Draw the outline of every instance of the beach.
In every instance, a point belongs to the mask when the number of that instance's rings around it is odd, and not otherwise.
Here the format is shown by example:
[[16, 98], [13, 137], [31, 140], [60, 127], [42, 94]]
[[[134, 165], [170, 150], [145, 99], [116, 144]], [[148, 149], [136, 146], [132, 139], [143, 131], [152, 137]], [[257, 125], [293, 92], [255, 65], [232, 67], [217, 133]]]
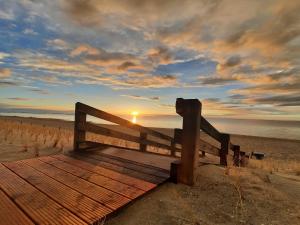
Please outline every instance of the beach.
[[[190, 187], [180, 184], [166, 183], [133, 204], [129, 205], [116, 216], [103, 224], [137, 224], [249, 224], [300, 224], [300, 204], [296, 199], [300, 199], [300, 141], [240, 135], [231, 135], [232, 143], [240, 145], [242, 151], [248, 152], [255, 151], [266, 153], [263, 160], [250, 159], [249, 164], [243, 168], [237, 168], [230, 165], [226, 168], [210, 164], [200, 166], [197, 170], [197, 181], [194, 187]], [[67, 153], [73, 149], [73, 122], [64, 120], [16, 117], [0, 116], [0, 123], [0, 162], [11, 161], [47, 155]], [[87, 139], [108, 144], [137, 148], [137, 144], [93, 134], [87, 134]], [[111, 128], [138, 135], [134, 132], [118, 126], [105, 124]], [[173, 130], [165, 128], [154, 128], [161, 132], [173, 136]], [[207, 135], [201, 133], [200, 138], [216, 145]]]

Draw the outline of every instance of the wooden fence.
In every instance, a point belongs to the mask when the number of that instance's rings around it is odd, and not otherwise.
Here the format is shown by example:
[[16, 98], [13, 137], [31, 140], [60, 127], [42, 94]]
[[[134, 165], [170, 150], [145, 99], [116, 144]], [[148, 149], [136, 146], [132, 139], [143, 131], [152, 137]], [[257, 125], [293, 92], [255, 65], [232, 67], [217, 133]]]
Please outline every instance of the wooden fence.
[[[147, 153], [166, 155], [173, 157], [178, 157], [181, 159], [171, 165], [171, 176], [174, 181], [192, 185], [194, 182], [194, 172], [198, 162], [199, 154], [205, 155], [205, 152], [218, 156], [220, 159], [220, 164], [227, 167], [227, 159], [230, 149], [233, 153], [234, 165], [239, 166], [240, 157], [243, 153], [238, 145], [233, 145], [230, 141], [230, 134], [221, 133], [204, 118], [201, 114], [201, 104], [199, 100], [195, 99], [186, 99], [178, 98], [176, 102], [176, 111], [183, 119], [182, 129], [174, 129], [174, 137], [172, 137], [157, 131], [131, 122], [122, 118], [84, 104], [78, 102], [75, 106], [74, 141], [74, 151], [84, 150], [87, 147], [96, 147], [102, 144], [86, 140], [86, 132], [90, 132], [102, 135], [137, 143], [139, 144], [139, 149], [130, 149]], [[93, 116], [122, 126], [138, 132], [140, 136], [137, 136], [91, 123], [86, 120], [87, 115]], [[219, 142], [221, 147], [219, 148], [205, 141], [200, 139], [200, 129]], [[154, 152], [148, 151], [147, 146], [153, 146], [167, 151], [167, 153]], [[155, 141], [150, 139], [149, 137], [154, 137]], [[159, 140], [163, 141], [164, 143], [160, 142]]]

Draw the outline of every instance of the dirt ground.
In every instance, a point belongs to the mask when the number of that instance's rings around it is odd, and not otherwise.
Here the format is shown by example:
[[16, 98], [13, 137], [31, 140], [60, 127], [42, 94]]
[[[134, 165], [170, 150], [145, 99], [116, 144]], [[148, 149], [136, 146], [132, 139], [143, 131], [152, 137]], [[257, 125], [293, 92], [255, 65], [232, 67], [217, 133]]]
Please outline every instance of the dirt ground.
[[168, 183], [161, 186], [154, 191], [123, 210], [114, 218], [106, 222], [107, 225], [139, 225], [143, 224], [148, 225], [166, 225], [170, 224], [179, 225], [211, 225], [222, 224], [235, 225], [239, 224], [256, 225], [264, 225], [300, 224], [300, 202], [296, 199], [300, 199], [300, 178], [296, 176], [284, 177], [277, 174], [271, 174], [258, 169], [244, 168], [231, 168], [227, 169], [212, 165], [199, 166], [197, 173], [197, 181], [194, 187], [189, 187], [184, 185]]

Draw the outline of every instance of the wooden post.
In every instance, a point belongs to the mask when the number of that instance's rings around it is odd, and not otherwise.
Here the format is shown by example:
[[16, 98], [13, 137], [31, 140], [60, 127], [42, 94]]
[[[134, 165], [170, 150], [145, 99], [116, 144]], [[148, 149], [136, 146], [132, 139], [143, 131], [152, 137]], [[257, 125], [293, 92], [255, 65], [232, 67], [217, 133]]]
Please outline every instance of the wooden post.
[[177, 175], [178, 177], [178, 182], [183, 183], [189, 185], [193, 185], [195, 181], [195, 170], [198, 164], [199, 155], [198, 150], [199, 150], [200, 132], [201, 110], [201, 102], [197, 99], [186, 99], [178, 98], [176, 102], [176, 112], [183, 117], [182, 134], [181, 141], [182, 147], [180, 168]]
[[233, 145], [234, 156], [233, 157], [233, 162], [234, 166], [239, 166], [240, 164], [240, 146], [238, 145]]
[[[141, 141], [145, 141], [147, 138], [147, 133], [141, 132], [140, 135], [140, 139]], [[145, 152], [147, 149], [147, 145], [146, 144], [140, 143], [140, 151]]]
[[230, 135], [228, 134], [224, 134], [223, 132], [222, 137], [220, 153], [220, 164], [224, 166], [227, 166], [227, 158], [228, 152], [230, 145]]
[[74, 144], [73, 146], [75, 151], [79, 150], [79, 144], [80, 142], [84, 142], [86, 138], [86, 133], [84, 130], [80, 130], [79, 128], [80, 124], [84, 126], [86, 123], [86, 114], [78, 110], [79, 106], [79, 103], [76, 103], [75, 106], [75, 113], [74, 130]]

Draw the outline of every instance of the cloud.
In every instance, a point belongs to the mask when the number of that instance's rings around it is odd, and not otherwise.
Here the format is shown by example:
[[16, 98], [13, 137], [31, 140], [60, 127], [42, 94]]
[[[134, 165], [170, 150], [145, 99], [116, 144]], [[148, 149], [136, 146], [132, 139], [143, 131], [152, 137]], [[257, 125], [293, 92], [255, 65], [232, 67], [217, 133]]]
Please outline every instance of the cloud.
[[253, 103], [265, 104], [269, 104], [277, 106], [300, 106], [300, 91], [297, 96], [293, 94], [291, 95], [288, 94], [284, 95], [276, 95], [268, 97], [258, 98], [252, 99]]
[[39, 94], [46, 95], [51, 94], [46, 90], [38, 89], [32, 88], [34, 89], [28, 89], [31, 91]]
[[228, 84], [230, 84], [237, 81], [237, 79], [233, 77], [229, 78], [227, 78], [216, 76], [202, 76], [198, 78], [198, 81], [193, 85], [200, 85], [205, 86], [203, 85], [218, 86]]
[[149, 50], [147, 56], [148, 54], [148, 58], [154, 65], [161, 64], [169, 64], [171, 62], [172, 56], [168, 49], [165, 47], [158, 47]]
[[33, 106], [27, 105], [22, 105], [6, 104], [0, 103], [0, 112], [3, 113], [21, 113], [40, 114], [62, 114], [73, 115], [73, 110], [67, 111], [69, 110], [59, 110], [45, 109], [37, 108]]
[[152, 96], [148, 97], [148, 96], [132, 95], [121, 95], [122, 97], [126, 97], [134, 99], [145, 100], [155, 101], [159, 101], [161, 99], [157, 96]]
[[7, 9], [3, 8], [4, 9], [0, 9], [0, 19], [9, 20], [14, 20], [15, 18], [15, 16], [12, 10], [11, 9]]
[[32, 76], [30, 77], [34, 80], [37, 80], [42, 81], [48, 84], [59, 85], [70, 85], [73, 83], [70, 81], [64, 80], [60, 78], [55, 75], [42, 75], [38, 76], [34, 75], [36, 76]]
[[147, 74], [132, 73], [122, 76], [113, 76], [111, 75], [107, 76], [103, 76], [95, 77], [76, 81], [79, 83], [86, 84], [99, 84], [111, 86], [114, 89], [134, 89], [155, 88], [178, 87], [178, 81], [176, 76], [172, 75], [155, 75]]
[[231, 56], [227, 59], [226, 60], [224, 63], [220, 64], [219, 63], [217, 69], [220, 71], [225, 70], [225, 69], [233, 67], [239, 65], [242, 61], [240, 56], [238, 55], [235, 55]]
[[129, 60], [133, 62], [138, 61], [138, 60], [134, 55], [126, 53], [116, 52], [108, 52], [104, 50], [101, 50], [99, 54], [90, 55], [90, 54], [85, 57], [85, 59], [84, 59], [87, 64], [99, 66], [110, 66], [119, 65]]
[[80, 45], [71, 51], [70, 55], [71, 57], [75, 57], [80, 55], [84, 53], [84, 54], [91, 55], [98, 55], [100, 53], [100, 49], [99, 51], [98, 49], [85, 44], [81, 44], [83, 45]]
[[50, 56], [45, 54], [35, 52], [21, 51], [23, 52], [18, 52], [14, 54], [14, 56], [18, 61], [18, 65], [22, 67], [29, 68], [36, 70], [40, 70], [48, 72], [53, 72], [53, 73], [57, 72], [64, 73], [61, 75], [68, 76], [86, 76], [90, 75], [90, 76], [94, 75], [99, 74], [99, 70], [81, 63], [77, 62], [70, 62], [65, 59], [61, 59]]
[[7, 68], [0, 68], [0, 78], [6, 78], [10, 77], [11, 73], [11, 70]]
[[25, 29], [24, 29], [23, 33], [27, 35], [37, 35], [38, 33], [31, 29], [27, 28]]
[[49, 40], [47, 41], [47, 45], [55, 49], [61, 50], [65, 50], [70, 48], [71, 47], [70, 44], [65, 41], [61, 39], [52, 39], [54, 40]]
[[6, 87], [13, 86], [18, 86], [20, 85], [16, 82], [12, 81], [1, 81], [0, 79], [0, 86]]
[[0, 60], [1, 60], [5, 58], [10, 56], [10, 54], [6, 53], [0, 52]]
[[7, 98], [8, 100], [21, 101], [26, 101], [31, 100], [27, 98], [15, 97], [10, 97], [12, 98]]

